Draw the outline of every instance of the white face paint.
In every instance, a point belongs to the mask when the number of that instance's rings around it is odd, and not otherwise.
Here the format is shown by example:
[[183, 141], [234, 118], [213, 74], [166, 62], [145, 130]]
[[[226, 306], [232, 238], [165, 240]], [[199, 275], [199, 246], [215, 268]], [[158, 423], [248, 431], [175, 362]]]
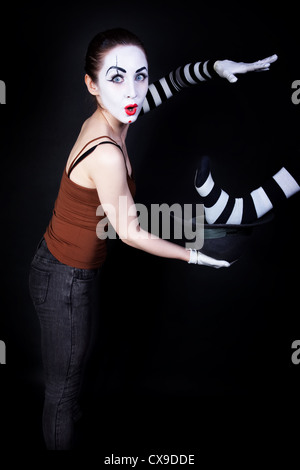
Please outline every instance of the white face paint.
[[148, 65], [146, 57], [143, 51], [137, 46], [130, 45], [128, 46], [118, 46], [108, 52], [104, 58], [103, 64], [98, 76], [99, 94], [102, 107], [118, 120], [123, 123], [127, 124], [135, 121], [140, 113], [148, 88]]

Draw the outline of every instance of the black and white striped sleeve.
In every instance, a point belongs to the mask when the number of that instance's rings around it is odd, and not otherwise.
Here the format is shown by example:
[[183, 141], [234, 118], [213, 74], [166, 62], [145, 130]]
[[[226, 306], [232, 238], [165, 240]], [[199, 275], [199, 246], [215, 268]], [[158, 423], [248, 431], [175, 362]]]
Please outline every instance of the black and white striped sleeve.
[[219, 76], [213, 67], [215, 60], [208, 60], [208, 61], [192, 63], [182, 66], [171, 72], [169, 74], [149, 85], [148, 91], [143, 104], [143, 108], [141, 112], [141, 115], [146, 113], [154, 109], [178, 92], [187, 87], [192, 86]]

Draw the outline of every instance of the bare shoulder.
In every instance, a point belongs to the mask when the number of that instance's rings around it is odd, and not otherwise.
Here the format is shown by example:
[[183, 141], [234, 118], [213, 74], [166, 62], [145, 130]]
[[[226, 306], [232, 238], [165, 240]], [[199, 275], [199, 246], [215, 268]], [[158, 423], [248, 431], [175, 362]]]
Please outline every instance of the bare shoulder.
[[93, 153], [93, 157], [89, 161], [89, 175], [91, 179], [95, 182], [100, 179], [106, 178], [111, 179], [112, 175], [114, 179], [118, 176], [120, 178], [125, 178], [127, 173], [126, 172], [126, 167], [123, 155], [121, 149], [114, 145], [107, 143], [97, 146]]
[[101, 166], [102, 167], [112, 168], [117, 167], [125, 167], [124, 157], [120, 148], [112, 143], [106, 141], [101, 139], [99, 144], [96, 148], [94, 152], [94, 156], [91, 160], [97, 167]]

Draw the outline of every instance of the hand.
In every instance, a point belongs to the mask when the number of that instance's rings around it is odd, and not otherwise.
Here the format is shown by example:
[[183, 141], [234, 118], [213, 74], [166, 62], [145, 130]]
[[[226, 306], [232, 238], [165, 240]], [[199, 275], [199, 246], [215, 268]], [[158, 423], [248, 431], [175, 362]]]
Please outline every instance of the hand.
[[270, 65], [277, 60], [278, 56], [275, 54], [262, 60], [259, 60], [255, 62], [251, 63], [236, 62], [229, 60], [222, 60], [214, 62], [214, 70], [218, 73], [220, 77], [225, 78], [232, 84], [238, 80], [235, 74], [241, 74], [254, 71], [264, 71], [269, 70]]
[[217, 269], [223, 267], [229, 267], [230, 263], [224, 260], [217, 260], [204, 254], [199, 251], [195, 250], [190, 250], [190, 257], [189, 264], [195, 264], [207, 266], [216, 268]]

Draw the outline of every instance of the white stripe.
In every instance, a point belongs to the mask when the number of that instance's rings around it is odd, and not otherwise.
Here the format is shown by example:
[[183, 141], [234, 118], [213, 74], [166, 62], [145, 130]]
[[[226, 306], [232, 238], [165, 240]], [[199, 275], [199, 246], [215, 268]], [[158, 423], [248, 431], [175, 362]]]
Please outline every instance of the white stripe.
[[260, 187], [250, 193], [251, 196], [253, 200], [257, 215], [258, 218], [265, 214], [270, 210], [274, 207], [273, 206], [270, 200], [265, 192], [262, 187]]
[[162, 101], [156, 88], [154, 84], [151, 84], [148, 89], [148, 90], [151, 94], [154, 100], [156, 107], [160, 105], [162, 102]]
[[210, 78], [212, 78], [208, 71], [207, 66], [208, 61], [207, 60], [204, 64], [203, 69], [206, 75]]
[[160, 82], [160, 83], [164, 91], [167, 98], [169, 98], [173, 96], [171, 91], [169, 87], [165, 78], [164, 77], [158, 81]]
[[143, 104], [143, 109], [144, 113], [146, 113], [150, 111], [150, 108], [147, 98], [145, 98]]
[[192, 78], [189, 71], [189, 66], [192, 64], [187, 64], [184, 68], [184, 75], [186, 79], [189, 83], [193, 85], [196, 84], [198, 83], [194, 80]]
[[194, 72], [199, 81], [205, 81], [206, 79], [200, 74], [199, 69], [199, 64], [201, 64], [201, 62], [197, 62], [194, 66]]
[[[210, 208], [206, 209], [205, 208], [205, 213], [208, 223], [214, 223], [218, 218], [221, 214], [226, 206], [227, 202], [228, 202], [229, 196], [226, 192], [222, 190], [221, 194], [215, 205]], [[209, 212], [212, 211], [212, 213]]]
[[243, 198], [236, 198], [235, 201], [234, 207], [231, 214], [226, 223], [229, 224], [241, 224], [242, 220], [243, 210]]
[[300, 189], [299, 185], [296, 181], [286, 169], [283, 166], [273, 177], [284, 193], [287, 198], [291, 197], [293, 194], [297, 193]]
[[196, 187], [196, 189], [200, 196], [205, 197], [210, 193], [214, 186], [214, 182], [212, 178], [211, 173], [209, 173], [209, 175], [205, 182], [202, 186], [198, 187]]

